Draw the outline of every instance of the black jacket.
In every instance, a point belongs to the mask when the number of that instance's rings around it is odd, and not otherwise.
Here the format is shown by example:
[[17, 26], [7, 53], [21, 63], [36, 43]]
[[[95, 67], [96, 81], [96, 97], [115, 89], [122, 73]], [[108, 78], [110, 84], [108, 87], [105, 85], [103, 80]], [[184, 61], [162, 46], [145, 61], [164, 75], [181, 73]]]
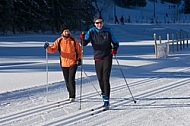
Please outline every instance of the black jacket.
[[113, 48], [117, 49], [119, 47], [119, 43], [114, 36], [111, 30], [107, 28], [104, 27], [101, 29], [100, 30], [95, 27], [93, 27], [89, 29], [85, 35], [85, 40], [84, 38], [83, 46], [86, 46], [90, 41], [92, 44], [92, 46], [94, 50], [94, 58], [97, 59], [103, 59], [109, 55], [111, 54], [112, 47]]

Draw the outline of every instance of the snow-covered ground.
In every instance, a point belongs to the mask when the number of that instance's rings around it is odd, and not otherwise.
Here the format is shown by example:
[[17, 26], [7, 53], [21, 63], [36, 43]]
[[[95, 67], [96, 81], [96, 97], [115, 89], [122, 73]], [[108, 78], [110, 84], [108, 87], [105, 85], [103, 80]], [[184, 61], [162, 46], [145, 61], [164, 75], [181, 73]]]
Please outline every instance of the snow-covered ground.
[[113, 22], [114, 16], [117, 15], [118, 19], [120, 19], [122, 15], [123, 16], [125, 20], [125, 22], [140, 23], [148, 23], [155, 22], [167, 24], [174, 23], [189, 23], [190, 21], [190, 15], [181, 13], [183, 9], [184, 3], [182, 0], [181, 3], [178, 7], [174, 4], [173, 4], [166, 2], [162, 3], [161, 0], [156, 0], [158, 2], [153, 2], [154, 0], [147, 0], [147, 4], [146, 7], [143, 8], [139, 7], [132, 7], [129, 9], [118, 7], [113, 5], [107, 6], [109, 7], [105, 9], [106, 13], [102, 15], [108, 19]]
[[[110, 110], [98, 113], [99, 107], [103, 105], [102, 99], [99, 95], [100, 91], [94, 68], [92, 49], [90, 45], [84, 48], [83, 62], [84, 70], [82, 76], [82, 88], [81, 85], [81, 70], [79, 66], [76, 77], [76, 85], [77, 93], [76, 102], [68, 103], [68, 95], [59, 64], [59, 60], [58, 53], [54, 54], [48, 54], [48, 58], [46, 58], [46, 53], [42, 46], [46, 40], [51, 43], [60, 35], [20, 35], [0, 36], [0, 123], [1, 126], [63, 126], [67, 125], [74, 126], [104, 126], [108, 125], [113, 126], [189, 126], [190, 118], [188, 111], [190, 111], [190, 62], [189, 60], [190, 48], [186, 48], [177, 52], [170, 53], [168, 57], [156, 59], [154, 52], [154, 45], [153, 34], [155, 33], [164, 37], [168, 34], [175, 33], [181, 29], [189, 33], [190, 24], [134, 24], [116, 25], [109, 23], [105, 24], [112, 28], [116, 36], [120, 42], [120, 47], [117, 56], [119, 66], [114, 57], [111, 76], [110, 80], [111, 86]], [[121, 68], [127, 82], [126, 84], [121, 72]], [[79, 36], [79, 32], [73, 35]], [[137, 102], [135, 105], [134, 98]], [[80, 94], [82, 90], [82, 96]], [[130, 90], [132, 94], [131, 97]]]
[[[45, 50], [43, 48], [43, 44], [46, 40], [51, 42], [58, 36], [34, 35], [10, 36], [0, 37], [0, 46], [1, 50], [0, 57], [0, 93], [0, 125], [7, 126], [44, 125], [86, 125], [113, 125], [122, 126], [126, 125], [137, 126], [152, 126], [157, 125], [161, 126], [168, 125], [173, 126], [179, 125], [188, 126], [190, 118], [188, 111], [190, 111], [190, 85], [189, 87], [190, 79], [190, 64], [189, 57], [190, 49], [186, 48], [180, 51], [172, 53], [166, 58], [156, 59], [154, 53], [154, 42], [150, 33], [137, 34], [135, 28], [145, 25], [133, 25], [134, 32], [131, 28], [129, 30], [124, 30], [132, 26], [125, 24], [122, 29], [120, 25], [111, 25], [113, 28], [120, 42], [120, 46], [117, 57], [120, 67], [118, 65], [115, 59], [113, 61], [113, 67], [111, 77], [111, 103], [110, 110], [98, 114], [90, 115], [96, 112], [95, 108], [103, 105], [101, 98], [98, 93], [100, 92], [95, 72], [91, 46], [84, 47], [84, 71], [82, 75], [82, 96], [80, 100], [81, 82], [81, 72], [79, 67], [76, 78], [77, 94], [76, 102], [67, 104], [68, 94], [62, 77], [62, 73], [59, 64], [58, 54], [48, 55], [48, 82], [46, 67], [47, 63]], [[131, 91], [137, 103], [134, 103], [123, 77], [119, 68], [121, 67]], [[159, 27], [156, 25], [151, 25], [151, 27]], [[162, 26], [166, 32], [166, 27]], [[149, 25], [145, 26], [148, 30]], [[58, 104], [59, 101], [65, 101]], [[91, 109], [95, 109], [93, 113]], [[142, 39], [147, 38], [147, 40]]]

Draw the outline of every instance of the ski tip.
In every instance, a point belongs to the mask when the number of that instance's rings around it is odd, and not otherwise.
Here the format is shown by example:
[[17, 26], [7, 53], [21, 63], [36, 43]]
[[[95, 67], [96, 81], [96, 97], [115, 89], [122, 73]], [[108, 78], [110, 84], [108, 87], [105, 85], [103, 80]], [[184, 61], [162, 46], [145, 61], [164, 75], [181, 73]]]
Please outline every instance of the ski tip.
[[103, 111], [105, 111], [109, 110], [109, 107], [105, 107], [104, 106]]

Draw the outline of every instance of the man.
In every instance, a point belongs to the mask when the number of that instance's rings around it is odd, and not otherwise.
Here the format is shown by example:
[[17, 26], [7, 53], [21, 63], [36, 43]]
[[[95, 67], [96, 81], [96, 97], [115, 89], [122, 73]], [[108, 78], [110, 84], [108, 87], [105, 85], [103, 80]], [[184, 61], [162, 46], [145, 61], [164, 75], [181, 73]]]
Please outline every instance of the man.
[[83, 46], [86, 46], [90, 41], [92, 44], [92, 45], [94, 52], [95, 68], [101, 91], [104, 104], [103, 103], [103, 107], [109, 108], [110, 90], [110, 76], [112, 64], [112, 61], [113, 55], [116, 55], [118, 47], [119, 47], [119, 43], [114, 36], [111, 30], [103, 26], [104, 21], [103, 20], [101, 17], [98, 17], [94, 19], [94, 27], [90, 28], [84, 36], [84, 34], [80, 34], [80, 39], [83, 40]]
[[69, 93], [69, 98], [70, 102], [73, 102], [75, 99], [76, 92], [75, 85], [75, 78], [77, 67], [77, 66], [81, 65], [82, 51], [82, 50], [78, 41], [75, 37], [71, 36], [69, 28], [67, 26], [63, 26], [62, 29], [62, 35], [58, 38], [55, 41], [51, 46], [48, 45], [50, 44], [46, 42], [44, 45], [44, 48], [47, 49], [48, 53], [54, 53], [57, 51], [61, 52], [60, 53], [60, 63], [65, 81], [67, 89]]

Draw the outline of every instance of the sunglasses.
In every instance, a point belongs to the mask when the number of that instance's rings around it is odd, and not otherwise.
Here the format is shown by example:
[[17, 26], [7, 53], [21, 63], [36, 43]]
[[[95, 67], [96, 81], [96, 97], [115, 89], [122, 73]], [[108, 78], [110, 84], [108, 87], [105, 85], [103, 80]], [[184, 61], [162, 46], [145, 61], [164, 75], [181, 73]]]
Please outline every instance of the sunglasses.
[[104, 22], [100, 21], [102, 22], [95, 22], [95, 24], [102, 24]]

